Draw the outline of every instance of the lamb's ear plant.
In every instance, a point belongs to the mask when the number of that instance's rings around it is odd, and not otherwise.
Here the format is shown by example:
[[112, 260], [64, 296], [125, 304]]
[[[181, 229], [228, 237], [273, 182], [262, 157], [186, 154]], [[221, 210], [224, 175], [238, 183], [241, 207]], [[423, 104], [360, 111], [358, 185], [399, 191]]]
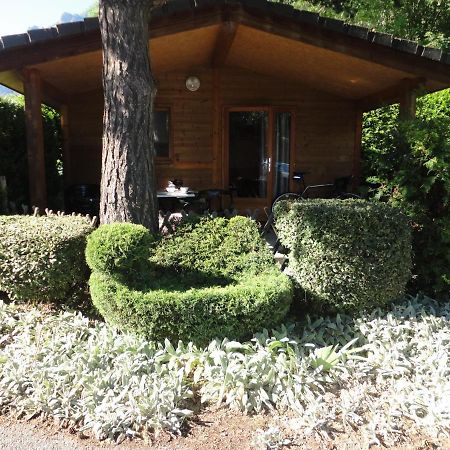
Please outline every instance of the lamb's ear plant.
[[253, 443], [257, 450], [280, 450], [284, 448], [288, 448], [292, 445], [292, 440], [285, 438], [279, 428], [275, 427], [271, 427], [265, 430], [260, 429], [256, 430], [256, 433], [254, 438]]
[[319, 348], [314, 351], [314, 355], [311, 364], [314, 369], [321, 368], [325, 371], [329, 371], [336, 366], [339, 361], [339, 354], [335, 352], [337, 346], [329, 346], [327, 347]]
[[10, 412], [29, 417], [39, 414], [102, 439], [108, 438], [119, 442], [132, 437], [143, 437], [154, 430], [165, 429], [175, 434], [180, 433], [184, 422], [197, 410], [215, 404], [224, 405], [247, 413], [290, 410], [296, 428], [327, 437], [356, 428], [369, 440], [382, 437], [385, 443], [391, 443], [410, 421], [434, 434], [450, 433], [450, 302], [439, 304], [427, 298], [411, 298], [387, 311], [378, 309], [367, 315], [356, 318], [342, 316], [307, 319], [301, 325], [270, 331], [264, 330], [248, 342], [214, 340], [204, 347], [182, 342], [152, 342], [132, 335], [120, 333], [103, 323], [91, 322], [81, 315], [67, 312], [51, 316], [36, 308], [26, 308], [0, 302], [0, 413]]

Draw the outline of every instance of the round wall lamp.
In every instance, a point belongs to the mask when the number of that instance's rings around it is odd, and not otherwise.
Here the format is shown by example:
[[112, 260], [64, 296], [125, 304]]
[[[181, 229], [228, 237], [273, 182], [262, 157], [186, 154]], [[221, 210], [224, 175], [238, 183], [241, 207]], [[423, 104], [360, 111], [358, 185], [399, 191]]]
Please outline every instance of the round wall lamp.
[[186, 80], [186, 87], [189, 91], [194, 92], [200, 89], [201, 83], [198, 77], [194, 76], [189, 76]]

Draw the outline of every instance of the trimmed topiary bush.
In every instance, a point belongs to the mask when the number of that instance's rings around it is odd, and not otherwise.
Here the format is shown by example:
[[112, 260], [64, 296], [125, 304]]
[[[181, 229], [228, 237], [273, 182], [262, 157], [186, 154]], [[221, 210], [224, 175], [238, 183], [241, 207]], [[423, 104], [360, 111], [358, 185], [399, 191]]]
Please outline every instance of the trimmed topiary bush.
[[[86, 254], [88, 263], [93, 271], [90, 281], [91, 296], [94, 304], [105, 319], [120, 329], [133, 332], [153, 340], [184, 340], [205, 344], [215, 337], [237, 339], [248, 337], [254, 332], [264, 328], [270, 328], [281, 322], [289, 309], [292, 297], [292, 282], [278, 270], [266, 245], [260, 238], [256, 224], [249, 219], [238, 217], [231, 219], [202, 219], [199, 223], [182, 225], [175, 234], [156, 241], [148, 231], [143, 231], [142, 227], [128, 224], [103, 225], [89, 237]], [[136, 271], [125, 273], [122, 269], [128, 253]], [[110, 265], [98, 260], [101, 256], [105, 260], [119, 263], [112, 271]], [[146, 248], [135, 252], [135, 243], [141, 243]], [[122, 239], [134, 245], [120, 245]], [[118, 245], [109, 241], [117, 239]]]
[[155, 239], [144, 226], [125, 223], [108, 227], [101, 227], [94, 233], [89, 238], [90, 245], [86, 248], [86, 259], [89, 266], [93, 271], [101, 272], [110, 275], [134, 276], [148, 268], [148, 262], [150, 255], [150, 247], [155, 241]]
[[411, 229], [407, 218], [400, 210], [382, 203], [356, 200], [317, 199], [297, 202], [280, 202], [275, 211], [276, 225], [282, 244], [290, 250], [289, 263], [292, 275], [304, 294], [304, 299], [315, 309], [331, 312], [355, 312], [364, 308], [381, 306], [402, 296], [410, 276], [411, 268]]
[[47, 301], [62, 300], [79, 284], [87, 281], [88, 272], [84, 256], [86, 244], [86, 237], [92, 232], [93, 228], [87, 218], [68, 216], [58, 216], [54, 215], [41, 217], [27, 216], [0, 216], [0, 291], [6, 292], [11, 299], [25, 301]]

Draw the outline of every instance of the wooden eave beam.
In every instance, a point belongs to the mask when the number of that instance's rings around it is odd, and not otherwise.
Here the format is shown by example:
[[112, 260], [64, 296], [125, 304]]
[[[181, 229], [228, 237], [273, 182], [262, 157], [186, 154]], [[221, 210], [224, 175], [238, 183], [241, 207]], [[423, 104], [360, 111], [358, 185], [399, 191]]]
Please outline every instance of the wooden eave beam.
[[17, 72], [17, 71], [12, 70], [6, 72], [0, 73], [0, 84], [19, 93], [24, 93], [23, 79]]
[[412, 79], [405, 79], [395, 85], [371, 95], [357, 101], [357, 105], [359, 109], [365, 112], [390, 104], [401, 102], [405, 95], [414, 91], [419, 91], [424, 88], [425, 80], [424, 78], [416, 78]]
[[42, 87], [43, 99], [44, 103], [56, 108], [56, 109], [60, 109], [61, 107], [70, 103], [70, 96], [62, 92], [57, 88], [51, 84], [43, 80]]
[[43, 63], [61, 58], [73, 56], [89, 52], [96, 51], [101, 49], [101, 42], [99, 31], [62, 38], [57, 38], [45, 41], [35, 43], [22, 47], [3, 50], [0, 54], [0, 72], [12, 69], [21, 70], [27, 66]]
[[228, 55], [235, 40], [237, 32], [238, 27], [238, 23], [234, 21], [227, 20], [221, 24], [212, 56], [211, 61], [211, 67], [215, 68], [219, 68], [224, 66], [226, 62]]

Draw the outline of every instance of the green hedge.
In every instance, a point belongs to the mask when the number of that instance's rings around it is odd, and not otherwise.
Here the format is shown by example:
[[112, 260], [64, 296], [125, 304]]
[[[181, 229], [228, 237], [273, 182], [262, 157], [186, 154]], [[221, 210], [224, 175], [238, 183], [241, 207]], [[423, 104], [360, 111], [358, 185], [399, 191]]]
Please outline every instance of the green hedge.
[[[273, 327], [282, 321], [288, 311], [292, 298], [292, 282], [278, 270], [265, 244], [260, 238], [256, 224], [249, 219], [238, 217], [230, 220], [222, 219], [202, 219], [199, 223], [181, 226], [174, 235], [162, 238], [158, 242], [140, 226], [127, 224], [103, 225], [89, 237], [86, 253], [88, 263], [93, 271], [90, 281], [91, 296], [94, 304], [105, 319], [120, 329], [137, 333], [154, 340], [168, 339], [175, 341], [179, 339], [204, 344], [216, 337], [222, 338], [239, 339], [248, 337], [260, 329]], [[134, 271], [128, 270], [127, 254]], [[146, 247], [135, 252], [136, 244]], [[116, 262], [115, 269], [111, 270], [110, 261]], [[103, 262], [98, 259], [107, 253], [108, 257], [103, 257]]]
[[88, 274], [84, 256], [87, 235], [92, 232], [92, 228], [87, 218], [68, 216], [54, 216], [41, 217], [27, 216], [0, 216], [0, 291], [6, 292], [12, 300], [31, 301], [64, 300], [69, 293], [81, 283], [87, 281]]
[[289, 262], [291, 271], [305, 298], [313, 308], [329, 312], [355, 312], [364, 308], [380, 306], [402, 296], [410, 276], [411, 264], [411, 234], [409, 222], [404, 214], [399, 210], [382, 203], [359, 200], [332, 200], [319, 199], [297, 202], [281, 202], [275, 211], [277, 228], [282, 244], [290, 250]]
[[175, 234], [168, 239], [164, 239], [156, 248], [152, 260], [157, 265], [174, 269], [178, 272], [195, 272], [218, 278], [222, 277], [234, 279], [244, 273], [256, 273], [260, 270], [273, 266], [273, 258], [265, 241], [261, 239], [255, 222], [244, 217], [236, 217], [230, 220], [219, 218], [212, 220], [204, 218], [198, 218], [197, 222], [187, 223], [180, 227]]

